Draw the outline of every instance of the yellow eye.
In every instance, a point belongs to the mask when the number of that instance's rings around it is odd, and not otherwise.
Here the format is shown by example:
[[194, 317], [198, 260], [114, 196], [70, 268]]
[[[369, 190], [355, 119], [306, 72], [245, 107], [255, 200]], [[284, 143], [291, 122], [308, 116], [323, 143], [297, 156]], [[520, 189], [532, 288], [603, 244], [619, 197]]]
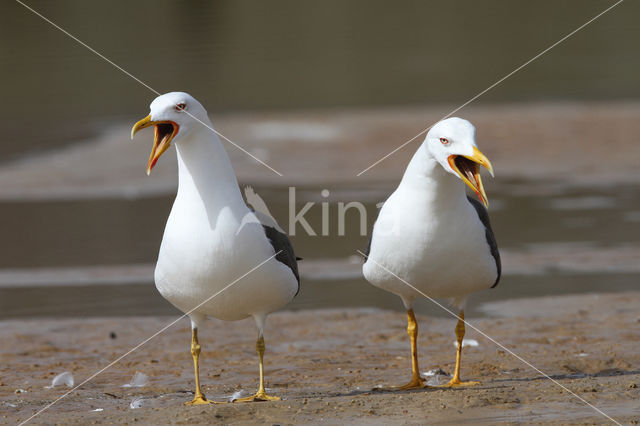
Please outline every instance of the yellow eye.
[[450, 144], [450, 141], [448, 139], [444, 138], [440, 138], [440, 142], [444, 145], [446, 145]]

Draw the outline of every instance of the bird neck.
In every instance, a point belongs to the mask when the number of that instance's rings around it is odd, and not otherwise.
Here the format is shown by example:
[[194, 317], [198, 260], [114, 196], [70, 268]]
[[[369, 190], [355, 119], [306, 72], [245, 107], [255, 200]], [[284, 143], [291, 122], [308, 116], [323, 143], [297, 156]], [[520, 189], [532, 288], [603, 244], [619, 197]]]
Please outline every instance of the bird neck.
[[204, 126], [198, 126], [176, 144], [179, 174], [178, 198], [189, 198], [195, 201], [201, 200], [207, 210], [218, 210], [224, 206], [244, 206], [236, 177], [228, 156], [217, 135], [212, 131], [211, 123], [207, 120], [207, 124], [211, 129]]
[[414, 155], [409, 164], [401, 181], [400, 186], [403, 190], [414, 191], [418, 192], [420, 198], [428, 202], [435, 202], [443, 206], [449, 203], [453, 203], [458, 202], [466, 197], [466, 193], [464, 183], [457, 177], [447, 172], [428, 150], [425, 144], [422, 144]]

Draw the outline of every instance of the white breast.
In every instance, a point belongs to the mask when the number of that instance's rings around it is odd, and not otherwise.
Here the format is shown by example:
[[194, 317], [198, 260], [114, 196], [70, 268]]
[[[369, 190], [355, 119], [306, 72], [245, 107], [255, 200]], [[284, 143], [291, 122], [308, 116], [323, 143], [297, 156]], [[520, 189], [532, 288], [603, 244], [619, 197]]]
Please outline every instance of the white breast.
[[194, 316], [209, 316], [225, 320], [236, 320], [251, 316], [263, 316], [284, 306], [294, 297], [298, 287], [297, 280], [289, 267], [275, 259], [275, 252], [262, 227], [255, 217], [247, 221], [245, 216], [253, 214], [244, 203], [239, 191], [236, 179], [225, 152], [217, 139], [212, 139], [210, 132], [183, 142], [178, 148], [178, 159], [180, 179], [178, 193], [166, 226], [155, 271], [156, 286], [163, 297], [184, 312], [191, 312], [195, 307]]
[[[492, 285], [497, 277], [497, 268], [486, 239], [485, 228], [473, 206], [467, 201], [463, 186], [452, 176], [438, 175], [437, 189], [432, 180], [403, 182], [383, 205], [373, 230], [369, 258], [363, 266], [364, 277], [372, 284], [407, 299], [422, 297], [421, 291], [430, 297], [459, 298]], [[386, 270], [394, 273], [420, 291], [416, 291]]]
[[[164, 297], [185, 313], [210, 298], [207, 302], [196, 310], [200, 314], [226, 320], [235, 320], [257, 314], [267, 314], [280, 308], [290, 301], [297, 291], [297, 282], [292, 272], [287, 266], [272, 258], [253, 272], [247, 273], [275, 254], [273, 248], [265, 236], [260, 223], [246, 223], [236, 236], [240, 223], [237, 216], [228, 208], [221, 210], [213, 226], [208, 226], [208, 218], [195, 212], [185, 212], [180, 205], [176, 205], [168, 221], [161, 246], [155, 273], [156, 286]], [[246, 214], [251, 214], [247, 208]]]

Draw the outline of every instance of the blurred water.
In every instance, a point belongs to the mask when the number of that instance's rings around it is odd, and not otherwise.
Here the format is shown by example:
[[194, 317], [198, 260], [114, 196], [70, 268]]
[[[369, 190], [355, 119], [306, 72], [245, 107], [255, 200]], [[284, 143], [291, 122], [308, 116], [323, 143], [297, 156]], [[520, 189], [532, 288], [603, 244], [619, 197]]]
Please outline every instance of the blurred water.
[[[213, 113], [232, 110], [285, 109], [442, 103], [461, 104], [612, 4], [601, 0], [518, 1], [506, 0], [463, 0], [390, 3], [382, 0], [326, 1], [249, 1], [181, 2], [162, 0], [92, 2], [31, 0], [29, 5], [159, 91], [185, 90], [193, 94]], [[81, 140], [106, 122], [122, 117], [138, 117], [155, 95], [18, 4], [10, 1], [0, 3], [0, 79], [2, 83], [0, 160]], [[640, 57], [637, 53], [639, 2], [625, 2], [481, 98], [477, 103], [502, 101], [635, 98], [640, 97]]]
[[[502, 0], [460, 0], [429, 2], [386, 2], [381, 0], [253, 2], [249, 1], [181, 2], [162, 0], [94, 2], [32, 0], [28, 4], [161, 92], [183, 90], [193, 93], [212, 113], [243, 110], [303, 109], [354, 106], [384, 106], [438, 103], [461, 104], [612, 4], [599, 0], [568, 0], [537, 2]], [[140, 274], [128, 280], [122, 270], [110, 285], [98, 283], [89, 272], [84, 286], [80, 267], [130, 265], [153, 265], [172, 197], [0, 203], [0, 272], [15, 268], [27, 282], [34, 268], [67, 267], [77, 272], [74, 286], [51, 285], [47, 287], [12, 286], [10, 274], [0, 284], [0, 317], [158, 314], [177, 313]], [[85, 140], [108, 124], [140, 116], [155, 95], [15, 2], [1, 2], [0, 7], [0, 78], [2, 82], [0, 162]], [[637, 187], [563, 188], [552, 182], [503, 181], [491, 186], [492, 220], [501, 247], [522, 261], [528, 253], [566, 253], [588, 249], [597, 273], [542, 265], [511, 270], [497, 289], [473, 296], [479, 302], [501, 298], [590, 291], [613, 291], [638, 287], [638, 274], [623, 262], [607, 269], [597, 254], [601, 248], [613, 261], [619, 248], [627, 260], [639, 240], [640, 205]], [[537, 100], [578, 100], [634, 98], [640, 97], [640, 56], [637, 52], [639, 2], [626, 2], [482, 97], [477, 103]], [[340, 276], [339, 268], [317, 268], [290, 308], [368, 306], [401, 309], [398, 299], [369, 285], [352, 273]], [[350, 215], [347, 222], [348, 236], [293, 237], [297, 253], [307, 259], [347, 259], [366, 246], [366, 237], [358, 236], [356, 216]], [[332, 215], [338, 201], [366, 200], [370, 214], [392, 189], [392, 185], [369, 187], [329, 188]], [[285, 189], [256, 188], [283, 226], [287, 219], [287, 194]], [[299, 188], [301, 202], [319, 199], [320, 187]], [[316, 206], [306, 217], [317, 230], [321, 227], [320, 206]], [[425, 301], [417, 310], [436, 313]], [[375, 218], [369, 214], [368, 230]]]
[[[127, 272], [113, 284], [100, 284], [93, 273], [87, 273], [87, 286], [77, 279], [73, 286], [57, 285], [31, 287], [27, 285], [13, 286], [8, 282], [0, 284], [0, 316], [60, 316], [160, 314], [177, 313], [156, 291], [151, 282], [151, 267], [155, 261], [164, 225], [171, 203], [170, 197], [95, 201], [4, 203], [0, 205], [0, 231], [11, 244], [0, 245], [0, 257], [4, 269], [17, 268], [27, 271], [31, 268], [142, 264], [151, 266], [127, 281]], [[637, 269], [640, 235], [640, 203], [635, 186], [618, 186], [610, 188], [561, 188], [522, 181], [512, 181], [491, 185], [492, 222], [504, 257], [505, 274], [498, 288], [473, 295], [470, 313], [483, 301], [555, 294], [638, 289], [640, 275]], [[328, 263], [303, 276], [302, 291], [289, 308], [296, 309], [366, 306], [394, 309], [403, 308], [398, 298], [369, 285], [358, 275], [359, 265], [352, 257], [366, 246], [367, 237], [359, 236], [359, 218], [357, 214], [346, 215], [346, 236], [340, 237], [333, 228], [328, 236], [309, 237], [300, 227], [292, 240], [297, 253], [309, 262], [325, 259]], [[272, 212], [286, 230], [288, 210], [286, 189], [256, 188]], [[348, 197], [363, 188], [331, 188], [329, 216], [337, 217], [337, 201], [354, 201]], [[368, 230], [374, 219], [376, 203], [385, 199], [391, 187], [367, 194]], [[298, 188], [298, 211], [306, 201], [322, 200], [319, 188]], [[305, 217], [313, 228], [320, 231], [322, 222], [322, 207], [317, 203]], [[441, 310], [424, 300], [418, 306], [418, 311], [438, 314]], [[348, 268], [333, 267], [330, 259], [344, 263]]]

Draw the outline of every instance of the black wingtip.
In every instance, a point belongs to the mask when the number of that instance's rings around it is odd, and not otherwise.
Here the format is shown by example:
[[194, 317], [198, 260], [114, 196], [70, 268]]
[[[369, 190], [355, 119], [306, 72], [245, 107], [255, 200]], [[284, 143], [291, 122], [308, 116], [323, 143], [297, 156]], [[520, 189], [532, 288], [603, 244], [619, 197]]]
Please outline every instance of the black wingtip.
[[496, 239], [491, 226], [487, 210], [480, 201], [468, 196], [467, 199], [476, 210], [480, 220], [485, 227], [485, 234], [487, 242], [490, 248], [491, 254], [494, 258], [497, 270], [497, 277], [491, 288], [495, 288], [498, 284], [500, 280], [502, 271], [500, 255], [497, 244]]

